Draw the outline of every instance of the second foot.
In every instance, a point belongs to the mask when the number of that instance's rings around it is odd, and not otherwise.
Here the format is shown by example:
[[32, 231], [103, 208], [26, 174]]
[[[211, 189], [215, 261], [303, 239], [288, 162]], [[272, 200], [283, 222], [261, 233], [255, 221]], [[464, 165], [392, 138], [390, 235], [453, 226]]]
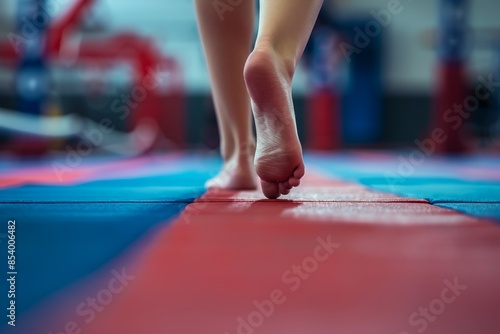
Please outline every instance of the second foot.
[[257, 189], [257, 180], [255, 170], [253, 163], [253, 154], [247, 157], [235, 158], [230, 159], [224, 163], [220, 172], [214, 177], [210, 179], [204, 184], [207, 189], [220, 189], [243, 190], [252, 190]]

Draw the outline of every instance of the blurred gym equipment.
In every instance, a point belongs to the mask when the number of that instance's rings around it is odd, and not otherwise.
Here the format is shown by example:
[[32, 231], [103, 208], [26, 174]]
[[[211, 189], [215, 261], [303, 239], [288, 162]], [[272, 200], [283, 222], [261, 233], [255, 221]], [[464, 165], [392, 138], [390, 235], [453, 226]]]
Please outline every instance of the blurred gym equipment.
[[[64, 14], [51, 20], [45, 1], [21, 0], [18, 7], [18, 30], [16, 34], [9, 34], [9, 40], [0, 41], [0, 62], [17, 68], [14, 87], [18, 101], [16, 110], [0, 110], [0, 128], [9, 133], [12, 138], [8, 147], [17, 153], [42, 154], [51, 147], [49, 138], [55, 137], [62, 138], [80, 137], [91, 130], [94, 123], [108, 123], [109, 115], [97, 115], [93, 121], [82, 120], [83, 115], [58, 119], [63, 116], [76, 114], [71, 110], [64, 110], [54, 93], [56, 89], [56, 71], [71, 72], [86, 69], [98, 70], [98, 80], [73, 76], [72, 86], [84, 85], [84, 89], [92, 89], [90, 100], [112, 88], [105, 86], [114, 84], [107, 77], [111, 71], [125, 67], [129, 69], [129, 91], [107, 104], [102, 105], [100, 109], [109, 109], [124, 122], [122, 134], [114, 124], [107, 124], [114, 130], [95, 145], [105, 150], [128, 155], [146, 152], [156, 147], [179, 148], [184, 146], [184, 88], [182, 74], [178, 62], [172, 57], [162, 54], [151, 40], [131, 32], [124, 32], [108, 36], [85, 37], [77, 30], [83, 24], [89, 11], [97, 0], [76, 0]], [[128, 138], [121, 149], [115, 149], [124, 138]], [[144, 138], [132, 146], [128, 146], [139, 138]]]

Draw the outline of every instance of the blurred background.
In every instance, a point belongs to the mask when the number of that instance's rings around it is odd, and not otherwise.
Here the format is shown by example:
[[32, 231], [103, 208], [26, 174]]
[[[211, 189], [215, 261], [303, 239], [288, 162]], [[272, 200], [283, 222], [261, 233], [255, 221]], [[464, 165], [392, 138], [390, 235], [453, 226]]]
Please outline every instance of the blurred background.
[[[218, 136], [208, 77], [197, 29], [193, 1], [153, 0], [131, 1], [109, 0], [0, 0], [0, 151], [17, 156], [41, 156], [52, 153], [73, 151], [84, 157], [92, 153], [128, 156], [157, 151], [184, 149], [218, 149]], [[446, 132], [446, 140], [435, 144], [435, 150], [444, 153], [466, 153], [480, 150], [498, 152], [500, 136], [500, 88], [496, 82], [500, 81], [500, 2], [493, 0], [342, 0], [326, 1], [294, 81], [296, 110], [300, 137], [309, 150], [331, 151], [351, 148], [370, 149], [417, 148], [416, 141], [432, 140], [435, 128]], [[458, 112], [454, 105], [463, 106]]]

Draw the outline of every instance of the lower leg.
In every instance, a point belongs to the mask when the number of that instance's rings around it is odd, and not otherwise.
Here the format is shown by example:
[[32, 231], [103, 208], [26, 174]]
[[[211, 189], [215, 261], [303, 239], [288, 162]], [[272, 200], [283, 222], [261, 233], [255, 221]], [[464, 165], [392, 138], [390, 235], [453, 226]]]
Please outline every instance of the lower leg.
[[243, 67], [250, 51], [253, 33], [254, 19], [254, 1], [245, 0], [238, 6], [231, 11], [225, 12], [222, 18], [212, 0], [195, 0], [199, 29], [208, 67], [221, 140], [221, 152], [224, 162], [221, 173], [207, 183], [207, 187], [238, 188], [256, 188], [253, 158], [255, 147], [255, 141], [252, 130], [252, 122], [250, 108], [250, 102], [243, 78]]
[[305, 171], [303, 162], [301, 146], [297, 134], [291, 91], [291, 83], [295, 71], [313, 27], [323, 0], [261, 0], [261, 10], [259, 32], [255, 48], [247, 61], [245, 68], [245, 80], [250, 95], [257, 131], [257, 146], [255, 162], [257, 174], [261, 179], [262, 188], [265, 195], [270, 198], [275, 198], [288, 193], [293, 186], [298, 186]]

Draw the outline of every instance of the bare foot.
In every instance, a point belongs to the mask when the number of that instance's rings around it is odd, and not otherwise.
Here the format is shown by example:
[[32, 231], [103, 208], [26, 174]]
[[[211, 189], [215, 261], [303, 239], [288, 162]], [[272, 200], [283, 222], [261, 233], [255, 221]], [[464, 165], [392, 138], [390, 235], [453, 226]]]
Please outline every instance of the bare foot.
[[267, 198], [278, 198], [281, 194], [285, 195], [289, 193], [291, 188], [298, 186], [305, 172], [301, 146], [297, 134], [294, 110], [291, 94], [291, 73], [270, 45], [257, 46], [248, 59], [244, 71], [245, 80], [252, 102], [252, 106], [257, 132], [257, 143], [255, 159], [255, 166], [257, 174], [261, 178], [262, 191]]
[[220, 172], [214, 177], [205, 183], [205, 187], [208, 189], [223, 189], [246, 190], [252, 190], [257, 188], [255, 168], [253, 162], [255, 151], [255, 145], [253, 144], [242, 150], [225, 161]]

